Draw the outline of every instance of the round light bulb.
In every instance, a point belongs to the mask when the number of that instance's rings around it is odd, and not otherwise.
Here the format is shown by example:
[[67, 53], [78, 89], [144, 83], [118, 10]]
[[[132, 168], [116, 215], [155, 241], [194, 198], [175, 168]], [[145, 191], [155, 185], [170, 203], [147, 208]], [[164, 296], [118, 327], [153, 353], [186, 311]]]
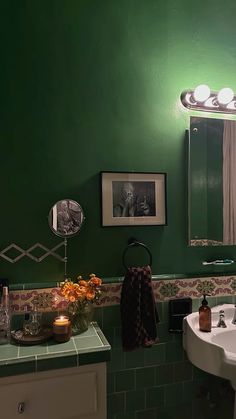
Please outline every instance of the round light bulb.
[[206, 85], [202, 84], [202, 85], [197, 86], [194, 91], [193, 95], [194, 99], [198, 102], [203, 102], [205, 101], [209, 98], [210, 94], [210, 89], [208, 85]]
[[218, 102], [221, 104], [226, 104], [230, 103], [233, 99], [234, 97], [234, 93], [232, 89], [230, 88], [224, 88], [220, 90], [217, 96]]

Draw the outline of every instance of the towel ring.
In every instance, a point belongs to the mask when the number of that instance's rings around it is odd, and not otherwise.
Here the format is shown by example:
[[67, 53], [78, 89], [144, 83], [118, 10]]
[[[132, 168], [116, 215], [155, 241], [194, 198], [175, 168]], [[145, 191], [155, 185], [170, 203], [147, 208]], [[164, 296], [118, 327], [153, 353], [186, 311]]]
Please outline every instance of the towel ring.
[[149, 265], [151, 268], [152, 264], [152, 255], [150, 249], [144, 244], [135, 240], [136, 241], [129, 242], [128, 246], [124, 249], [122, 257], [123, 266], [127, 269], [128, 269], [128, 266], [126, 265], [125, 258], [128, 251], [131, 247], [140, 246], [144, 248], [147, 252], [149, 256]]

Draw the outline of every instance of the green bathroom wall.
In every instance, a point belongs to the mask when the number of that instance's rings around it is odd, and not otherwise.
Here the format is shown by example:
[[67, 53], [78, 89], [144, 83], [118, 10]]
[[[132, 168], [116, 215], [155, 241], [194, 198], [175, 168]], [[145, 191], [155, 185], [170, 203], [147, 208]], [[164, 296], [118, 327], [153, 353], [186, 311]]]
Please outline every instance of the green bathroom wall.
[[[194, 2], [168, 0], [164, 2], [153, 0], [143, 2], [131, 0], [83, 0], [19, 1], [10, 0], [0, 4], [1, 50], [1, 113], [0, 135], [1, 143], [1, 233], [0, 245], [2, 249], [13, 242], [25, 249], [38, 242], [51, 248], [61, 241], [52, 235], [47, 222], [47, 215], [51, 207], [57, 200], [68, 197], [77, 200], [84, 209], [86, 220], [80, 234], [68, 242], [68, 270], [71, 275], [95, 272], [101, 276], [123, 275], [121, 255], [129, 237], [134, 236], [149, 246], [153, 255], [153, 270], [154, 274], [209, 272], [201, 263], [205, 259], [219, 257], [234, 257], [234, 248], [188, 248], [187, 175], [187, 143], [185, 131], [189, 126], [189, 112], [181, 107], [179, 97], [182, 91], [204, 82], [209, 84], [214, 91], [226, 86], [235, 87], [235, 65], [236, 61], [235, 38], [236, 30], [234, 20], [236, 5], [232, 0], [223, 2], [216, 0], [213, 8], [210, 0]], [[168, 226], [101, 227], [100, 171], [167, 172]], [[60, 280], [63, 275], [63, 264], [51, 257], [38, 264], [25, 257], [13, 265], [1, 258], [0, 275], [7, 277], [12, 283]]]

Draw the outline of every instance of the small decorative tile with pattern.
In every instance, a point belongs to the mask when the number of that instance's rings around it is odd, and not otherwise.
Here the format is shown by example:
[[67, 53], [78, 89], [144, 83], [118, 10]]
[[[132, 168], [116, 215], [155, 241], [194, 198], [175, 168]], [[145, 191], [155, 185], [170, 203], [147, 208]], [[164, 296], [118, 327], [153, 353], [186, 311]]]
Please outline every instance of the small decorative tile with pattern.
[[160, 288], [160, 292], [163, 296], [168, 298], [173, 297], [177, 296], [176, 295], [180, 290], [180, 288], [174, 283], [164, 283]]

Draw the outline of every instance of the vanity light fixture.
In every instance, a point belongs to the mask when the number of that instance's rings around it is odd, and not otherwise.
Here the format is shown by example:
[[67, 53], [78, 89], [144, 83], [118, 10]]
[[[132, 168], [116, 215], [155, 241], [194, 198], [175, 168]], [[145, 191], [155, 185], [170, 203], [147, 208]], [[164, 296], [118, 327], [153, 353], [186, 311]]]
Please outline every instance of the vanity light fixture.
[[181, 94], [181, 101], [184, 107], [194, 110], [209, 112], [225, 113], [236, 114], [236, 96], [231, 88], [226, 87], [221, 89], [219, 92], [214, 92], [210, 90], [209, 86], [203, 84], [198, 86], [193, 90], [183, 91]]

